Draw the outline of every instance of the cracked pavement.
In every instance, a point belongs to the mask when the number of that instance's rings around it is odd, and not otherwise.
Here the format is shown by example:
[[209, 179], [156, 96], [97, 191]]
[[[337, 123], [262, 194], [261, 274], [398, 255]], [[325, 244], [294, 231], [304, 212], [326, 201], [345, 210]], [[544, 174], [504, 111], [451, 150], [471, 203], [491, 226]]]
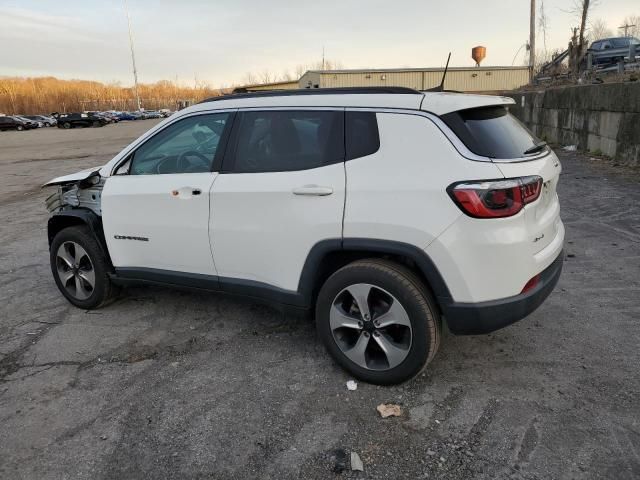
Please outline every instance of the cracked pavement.
[[[334, 364], [317, 341], [312, 321], [238, 299], [214, 294], [145, 287], [130, 288], [113, 304], [92, 313], [74, 308], [58, 293], [49, 270], [43, 181], [102, 163], [156, 122], [147, 120], [91, 129], [1, 132], [0, 140], [0, 477], [13, 479], [364, 478], [512, 478], [517, 479], [600, 478], [633, 479], [640, 474], [640, 175], [578, 154], [559, 152], [564, 168], [559, 189], [567, 237], [565, 269], [556, 290], [535, 314], [512, 326], [488, 336], [455, 337], [445, 332], [439, 352], [425, 374], [397, 387], [378, 387], [359, 382], [357, 391], [348, 391], [345, 384], [349, 377]], [[336, 450], [356, 451], [362, 459], [365, 471], [334, 473]], [[381, 419], [375, 410], [379, 403], [398, 403], [403, 409], [402, 417]]]

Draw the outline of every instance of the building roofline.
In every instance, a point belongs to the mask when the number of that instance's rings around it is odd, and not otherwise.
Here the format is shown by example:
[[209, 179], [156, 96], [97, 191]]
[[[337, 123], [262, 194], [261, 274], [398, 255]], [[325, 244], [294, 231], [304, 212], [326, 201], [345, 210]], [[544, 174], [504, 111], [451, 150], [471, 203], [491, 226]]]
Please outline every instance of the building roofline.
[[[382, 73], [405, 72], [442, 72], [446, 69], [443, 67], [433, 68], [386, 68], [364, 69], [351, 69], [329, 70], [308, 70], [303, 76], [308, 73], [331, 74], [354, 73]], [[447, 71], [463, 71], [504, 70], [528, 70], [529, 66], [488, 66], [472, 67], [449, 67]]]
[[282, 85], [296, 83], [298, 83], [299, 79], [294, 79], [296, 80], [292, 80], [273, 82], [261, 83], [245, 85], [241, 85], [234, 88], [251, 88], [264, 86], [268, 86], [275, 85], [273, 86]]

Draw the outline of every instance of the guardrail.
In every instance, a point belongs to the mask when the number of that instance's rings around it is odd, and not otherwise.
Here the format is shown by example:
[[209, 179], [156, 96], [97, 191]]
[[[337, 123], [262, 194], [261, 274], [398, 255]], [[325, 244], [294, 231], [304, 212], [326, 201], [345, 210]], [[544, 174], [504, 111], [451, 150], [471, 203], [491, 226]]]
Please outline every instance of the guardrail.
[[[602, 64], [606, 65], [619, 64], [624, 62], [633, 63], [640, 61], [640, 46], [634, 44], [630, 44], [629, 47], [615, 48], [611, 48], [597, 51], [591, 50], [587, 50], [587, 69], [591, 70], [598, 65]], [[611, 59], [611, 61], [601, 63], [597, 61], [602, 59]]]

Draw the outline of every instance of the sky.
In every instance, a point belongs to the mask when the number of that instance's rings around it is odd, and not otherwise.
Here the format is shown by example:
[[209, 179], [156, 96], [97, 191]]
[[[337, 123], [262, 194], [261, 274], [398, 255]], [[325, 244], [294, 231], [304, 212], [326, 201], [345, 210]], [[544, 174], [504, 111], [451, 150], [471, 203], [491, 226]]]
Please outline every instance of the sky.
[[[301, 0], [128, 0], [133, 31], [139, 82], [149, 83], [164, 79], [191, 86], [197, 81], [220, 87], [245, 82], [248, 72], [280, 74], [285, 71], [294, 72], [295, 66], [320, 61], [324, 47], [326, 58], [340, 62], [344, 68], [443, 67], [448, 51], [452, 52], [451, 66], [472, 66], [471, 47], [478, 45], [487, 47], [487, 57], [483, 65], [512, 65], [516, 54], [529, 37], [529, 0], [323, 0], [314, 2]], [[131, 85], [133, 81], [124, 0], [0, 0], [0, 76], [54, 76], [67, 79], [76, 78]], [[536, 0], [543, 3], [547, 19], [547, 49], [566, 48], [572, 28], [578, 23], [571, 10], [575, 0]], [[626, 15], [640, 15], [640, 0], [600, 0], [591, 17], [603, 19], [614, 32]], [[526, 55], [523, 48], [515, 60], [515, 65], [522, 65]], [[539, 30], [538, 48], [545, 43]]]

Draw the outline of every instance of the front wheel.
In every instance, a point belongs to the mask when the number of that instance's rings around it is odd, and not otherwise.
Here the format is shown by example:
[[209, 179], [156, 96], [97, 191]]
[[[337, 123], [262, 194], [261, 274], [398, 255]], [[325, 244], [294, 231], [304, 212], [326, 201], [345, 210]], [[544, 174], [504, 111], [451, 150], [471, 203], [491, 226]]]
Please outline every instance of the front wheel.
[[71, 128], [71, 124], [68, 122], [64, 122], [62, 125], [64, 129], [69, 129]]
[[95, 309], [105, 304], [114, 297], [117, 292], [108, 275], [109, 266], [102, 250], [88, 228], [84, 226], [74, 226], [63, 229], [56, 234], [50, 248], [50, 260], [52, 273], [59, 289], [69, 302], [80, 308], [87, 309]]
[[23, 131], [24, 127], [22, 125], [18, 125], [16, 128], [17, 131]]
[[404, 266], [387, 260], [371, 259], [354, 262], [338, 270], [325, 282], [318, 295], [316, 307], [316, 325], [319, 336], [332, 357], [346, 370], [357, 378], [371, 383], [385, 385], [401, 383], [419, 374], [433, 358], [438, 348], [441, 334], [441, 323], [439, 313], [433, 298], [419, 278]]

